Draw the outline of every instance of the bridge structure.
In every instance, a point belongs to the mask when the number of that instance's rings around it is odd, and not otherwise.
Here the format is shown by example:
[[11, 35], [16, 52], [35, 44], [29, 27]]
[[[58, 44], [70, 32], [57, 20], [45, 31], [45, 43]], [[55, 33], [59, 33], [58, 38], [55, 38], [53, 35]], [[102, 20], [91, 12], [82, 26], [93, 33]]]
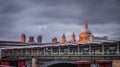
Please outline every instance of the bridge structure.
[[67, 64], [72, 66], [75, 67], [76, 64], [76, 67], [90, 67], [91, 64], [97, 64], [101, 67], [112, 67], [112, 60], [120, 60], [120, 41], [118, 40], [109, 40], [107, 41], [96, 41], [92, 42], [78, 43], [67, 43], [63, 44], [57, 43], [58, 44], [46, 43], [39, 43], [41, 44], [35, 43], [30, 43], [12, 42], [5, 42], [1, 41], [0, 44], [1, 61], [1, 65], [10, 65], [16, 67], [24, 67], [22, 66], [31, 67], [55, 67], [51, 65], [53, 65], [62, 63], [62, 65]]

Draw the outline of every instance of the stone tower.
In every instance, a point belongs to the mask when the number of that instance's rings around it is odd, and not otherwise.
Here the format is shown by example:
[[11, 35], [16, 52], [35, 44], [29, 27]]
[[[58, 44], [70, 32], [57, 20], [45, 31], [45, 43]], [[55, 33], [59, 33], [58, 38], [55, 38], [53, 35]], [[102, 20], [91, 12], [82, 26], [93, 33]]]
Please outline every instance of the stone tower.
[[66, 39], [65, 34], [64, 32], [60, 41], [60, 43], [66, 43]]
[[76, 41], [74, 31], [71, 36], [70, 43], [75, 42]]
[[27, 35], [23, 34], [21, 36], [21, 42], [26, 42], [26, 36]]

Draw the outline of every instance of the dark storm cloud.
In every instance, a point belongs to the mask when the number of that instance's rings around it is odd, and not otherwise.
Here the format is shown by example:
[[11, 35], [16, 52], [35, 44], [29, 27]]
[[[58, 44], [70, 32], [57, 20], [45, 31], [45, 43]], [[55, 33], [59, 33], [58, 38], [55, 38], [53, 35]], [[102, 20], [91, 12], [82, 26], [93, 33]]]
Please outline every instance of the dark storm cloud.
[[[23, 33], [27, 34], [27, 37], [31, 35], [35, 36], [35, 37], [39, 35], [39, 34], [43, 36], [44, 43], [45, 42], [52, 41], [50, 40], [54, 37], [57, 37], [58, 39], [59, 40], [62, 33], [65, 32], [67, 37], [67, 39], [69, 39], [72, 32], [75, 32], [76, 34], [77, 39], [79, 34], [82, 28], [85, 21], [87, 20], [90, 28], [93, 33], [94, 34], [100, 36], [107, 35], [111, 38], [120, 38], [119, 34], [120, 32], [119, 33], [120, 26], [119, 28], [120, 22], [120, 13], [119, 15], [120, 10], [119, 5], [120, 7], [120, 0], [0, 0], [0, 39], [13, 39], [11, 40], [19, 39], [20, 34]], [[111, 33], [112, 32], [114, 33]]]
[[[119, 10], [120, 2], [119, 0], [67, 0], [63, 1], [59, 0], [55, 1], [57, 0], [45, 1], [47, 0], [43, 1], [43, 2], [40, 0], [34, 0], [35, 5], [36, 3], [38, 4], [42, 2], [43, 4], [48, 7], [48, 11], [44, 11], [42, 14], [44, 15], [42, 16], [48, 17], [62, 19], [67, 18], [75, 20], [84, 20], [86, 19], [90, 21], [90, 23], [94, 23], [95, 25], [95, 21], [98, 25], [98, 21], [100, 23], [110, 23], [114, 22], [115, 23], [119, 23], [120, 19], [119, 21], [120, 14], [119, 16], [120, 8]], [[51, 10], [49, 9], [50, 7], [51, 9]], [[79, 23], [78, 21], [77, 23]]]
[[88, 20], [89, 18], [91, 22], [92, 21], [102, 23], [114, 23], [112, 22], [116, 23], [119, 23], [120, 21], [120, 19], [117, 19], [120, 17], [119, 13], [120, 11], [119, 7], [120, 5], [120, 1], [118, 0], [101, 0], [103, 1], [100, 0], [99, 1], [95, 1], [87, 4], [84, 8], [86, 7], [88, 9], [82, 14], [89, 17]]

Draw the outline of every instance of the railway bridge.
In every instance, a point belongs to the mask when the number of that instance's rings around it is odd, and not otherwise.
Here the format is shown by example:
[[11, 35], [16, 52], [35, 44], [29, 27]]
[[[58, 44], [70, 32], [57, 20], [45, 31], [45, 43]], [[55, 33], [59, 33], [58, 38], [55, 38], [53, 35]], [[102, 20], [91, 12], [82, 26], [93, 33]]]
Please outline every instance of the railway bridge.
[[[3, 43], [5, 42], [0, 43], [1, 61], [1, 65], [6, 65], [16, 67], [60, 67], [58, 66], [65, 67], [90, 67], [92, 64], [97, 65], [100, 67], [112, 67], [112, 61], [115, 60], [120, 60], [120, 41], [96, 41], [98, 42], [94, 42], [78, 43], [68, 43], [64, 44], [56, 43], [58, 44], [47, 43], [43, 43], [39, 44], [35, 43], [17, 43], [19, 42], [11, 43]], [[62, 65], [64, 66], [61, 66]]]

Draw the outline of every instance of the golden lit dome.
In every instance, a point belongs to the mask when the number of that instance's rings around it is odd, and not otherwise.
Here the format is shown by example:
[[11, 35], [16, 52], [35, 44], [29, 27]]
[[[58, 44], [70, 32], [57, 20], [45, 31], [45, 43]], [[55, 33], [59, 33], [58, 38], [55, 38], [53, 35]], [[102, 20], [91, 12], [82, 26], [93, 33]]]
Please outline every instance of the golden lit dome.
[[89, 29], [83, 28], [81, 32], [81, 35], [91, 35], [91, 31]]
[[91, 32], [88, 28], [87, 20], [85, 24], [85, 25], [81, 32], [79, 36], [79, 40], [76, 42], [82, 42], [91, 41], [91, 37], [92, 33]]
[[88, 25], [86, 20], [86, 23], [83, 29], [82, 30], [80, 35], [88, 36], [91, 35], [91, 31], [88, 29]]

